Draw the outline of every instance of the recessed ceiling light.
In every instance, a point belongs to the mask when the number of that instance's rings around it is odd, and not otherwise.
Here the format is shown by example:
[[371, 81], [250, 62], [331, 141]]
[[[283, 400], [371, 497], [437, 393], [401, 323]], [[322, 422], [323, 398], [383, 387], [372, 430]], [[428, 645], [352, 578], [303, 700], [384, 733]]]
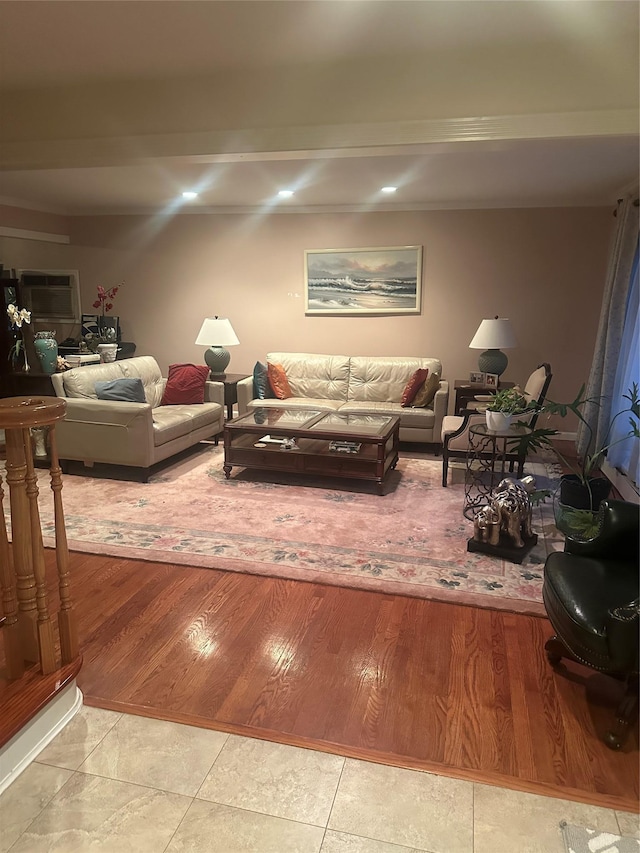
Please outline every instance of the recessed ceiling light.
[[290, 190], [280, 190], [278, 193], [279, 196], [283, 198], [289, 198], [293, 196], [294, 195], [294, 191]]
[[192, 200], [198, 197], [198, 193], [193, 191], [184, 191], [182, 194], [183, 199]]
[[381, 188], [381, 192], [386, 193], [395, 193], [397, 189], [397, 187], [393, 186], [386, 186]]

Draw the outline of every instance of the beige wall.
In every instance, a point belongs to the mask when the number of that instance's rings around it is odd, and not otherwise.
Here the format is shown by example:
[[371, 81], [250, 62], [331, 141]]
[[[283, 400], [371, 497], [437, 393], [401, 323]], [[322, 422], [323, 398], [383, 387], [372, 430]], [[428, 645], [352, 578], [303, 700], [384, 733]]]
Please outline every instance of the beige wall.
[[27, 209], [9, 205], [0, 204], [0, 226], [33, 231], [47, 232], [51, 234], [64, 235], [68, 234], [68, 220], [66, 216], [46, 212]]
[[[467, 347], [482, 318], [498, 314], [512, 319], [519, 346], [508, 353], [510, 361], [504, 378], [523, 382], [539, 361], [549, 361], [553, 369], [552, 398], [567, 400], [587, 377], [592, 357], [614, 218], [609, 208], [582, 208], [250, 216], [184, 215], [169, 220], [140, 217], [79, 217], [70, 219], [71, 246], [51, 246], [6, 238], [0, 242], [0, 255], [6, 264], [20, 267], [33, 252], [34, 263], [79, 268], [84, 310], [89, 314], [97, 284], [109, 287], [125, 279], [113, 312], [120, 315], [125, 339], [136, 341], [138, 354], [154, 354], [164, 370], [171, 362], [203, 362], [203, 349], [193, 344], [204, 316], [229, 316], [241, 343], [231, 350], [230, 372], [247, 372], [270, 350], [429, 356], [441, 358], [446, 379], [465, 377], [477, 367], [478, 352]], [[304, 249], [415, 245], [423, 245], [423, 309], [420, 316], [305, 317], [304, 311]], [[20, 243], [20, 263], [13, 257]]]

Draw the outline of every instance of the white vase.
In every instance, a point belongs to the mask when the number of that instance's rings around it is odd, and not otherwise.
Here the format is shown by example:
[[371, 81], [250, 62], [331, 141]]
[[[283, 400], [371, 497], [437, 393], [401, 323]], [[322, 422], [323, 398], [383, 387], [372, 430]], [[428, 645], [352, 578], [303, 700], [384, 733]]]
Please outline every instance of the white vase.
[[105, 363], [110, 362], [115, 362], [118, 348], [117, 343], [103, 343], [98, 345], [97, 349], [101, 362]]
[[488, 429], [497, 432], [504, 432], [508, 430], [511, 424], [514, 415], [501, 412], [495, 412], [487, 410], [486, 413], [486, 421]]

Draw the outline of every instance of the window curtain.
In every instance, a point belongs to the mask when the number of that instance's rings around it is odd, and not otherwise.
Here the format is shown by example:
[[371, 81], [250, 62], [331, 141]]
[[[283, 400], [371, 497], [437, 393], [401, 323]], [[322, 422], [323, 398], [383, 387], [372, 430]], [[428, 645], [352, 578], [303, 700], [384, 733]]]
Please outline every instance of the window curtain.
[[602, 444], [609, 429], [613, 403], [613, 395], [622, 343], [626, 311], [631, 283], [631, 275], [638, 238], [639, 219], [636, 193], [625, 196], [618, 204], [615, 233], [609, 263], [593, 361], [587, 387], [587, 398], [597, 398], [598, 402], [587, 404], [581, 412], [593, 431], [595, 444], [589, 448], [589, 432], [583, 424], [579, 425], [577, 437], [577, 453], [582, 456]]
[[[639, 250], [637, 242], [631, 277], [631, 284], [628, 296], [623, 334], [612, 404], [613, 414], [629, 406], [629, 401], [623, 398], [634, 382], [640, 386], [640, 321]], [[615, 443], [607, 455], [610, 465], [628, 475], [636, 484], [640, 483], [640, 474], [639, 441], [634, 438], [624, 438], [629, 432], [629, 415], [621, 415], [612, 425], [610, 442]]]

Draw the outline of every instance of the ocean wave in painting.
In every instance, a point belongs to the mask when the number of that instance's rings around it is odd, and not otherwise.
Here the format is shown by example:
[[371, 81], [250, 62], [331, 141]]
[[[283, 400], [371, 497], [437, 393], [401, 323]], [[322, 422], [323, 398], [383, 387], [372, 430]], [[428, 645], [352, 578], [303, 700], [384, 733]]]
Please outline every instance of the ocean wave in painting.
[[379, 308], [410, 308], [415, 306], [417, 287], [416, 279], [402, 279], [396, 278], [376, 280], [346, 276], [333, 278], [309, 278], [308, 283], [308, 293], [309, 305], [311, 309], [343, 308], [347, 307], [368, 310]]
[[357, 278], [349, 276], [330, 278], [309, 278], [309, 287], [315, 290], [325, 290], [329, 292], [359, 293], [363, 292], [408, 295], [415, 296], [417, 284], [415, 277], [408, 279], [393, 278], [380, 280], [376, 279]]

